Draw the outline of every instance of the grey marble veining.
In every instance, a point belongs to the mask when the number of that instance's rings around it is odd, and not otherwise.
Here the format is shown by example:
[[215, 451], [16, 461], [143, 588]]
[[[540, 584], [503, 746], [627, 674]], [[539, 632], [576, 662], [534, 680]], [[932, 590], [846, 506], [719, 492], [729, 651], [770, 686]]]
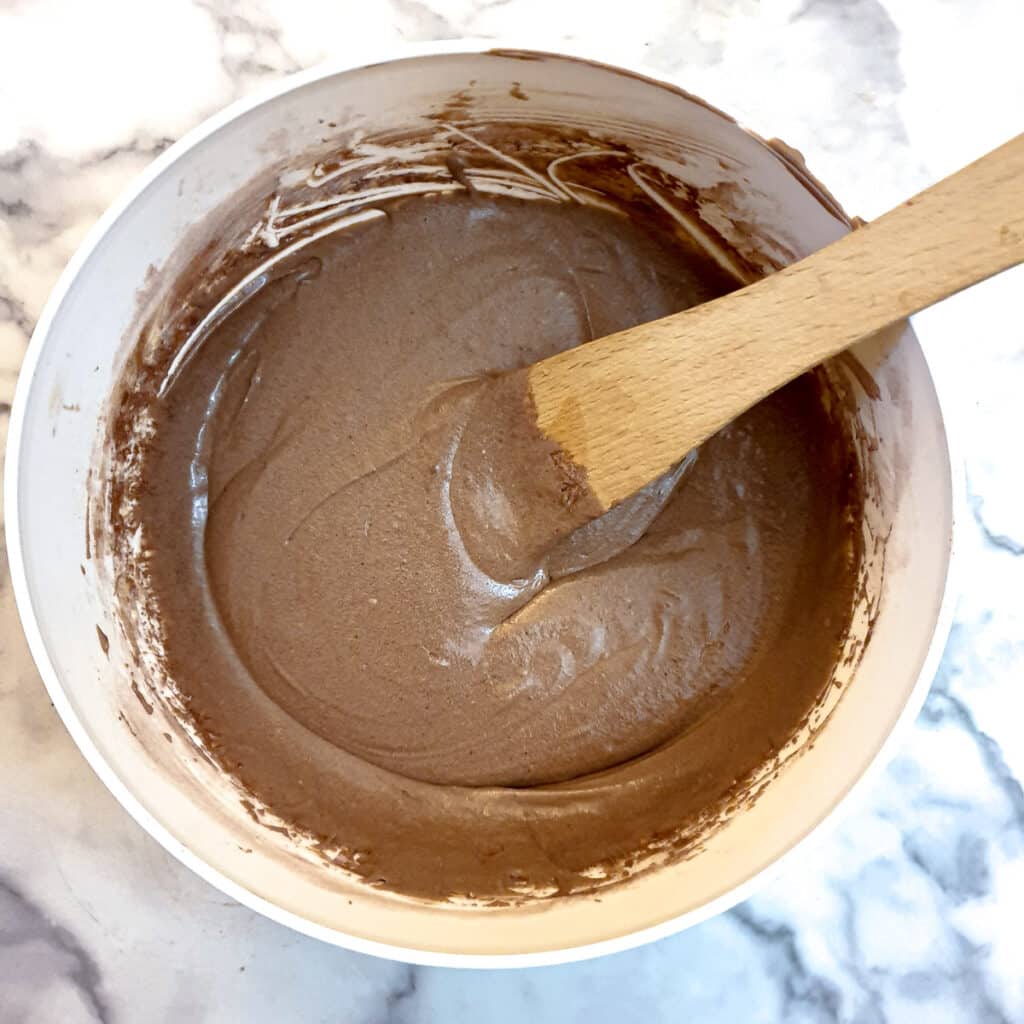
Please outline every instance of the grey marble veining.
[[[945, 656], [923, 711], [896, 758], [857, 794], [842, 821], [753, 899], [695, 929], [638, 950], [571, 966], [506, 973], [413, 968], [344, 952], [294, 934], [233, 903], [180, 867], [131, 821], [92, 774], [54, 714], [21, 637], [3, 562], [0, 602], [0, 1022], [471, 1021], [678, 1020], [776, 1022], [1024, 1022], [1024, 741], [1024, 479], [1019, 446], [1024, 433], [1024, 273], [1018, 269], [921, 315], [918, 321], [966, 468], [968, 509], [959, 538], [961, 602]], [[329, 57], [354, 59], [409, 40], [500, 36], [553, 50], [565, 39], [612, 59], [644, 63], [798, 148], [849, 209], [869, 217], [1024, 128], [1023, 5], [1014, 0], [634, 0], [628, 5], [512, 0], [397, 0], [365, 4], [283, 0], [161, 0], [151, 3], [17, 0], [0, 5], [0, 424], [4, 430], [21, 357], [48, 290], [90, 224], [134, 174], [193, 124], [262, 83]]]

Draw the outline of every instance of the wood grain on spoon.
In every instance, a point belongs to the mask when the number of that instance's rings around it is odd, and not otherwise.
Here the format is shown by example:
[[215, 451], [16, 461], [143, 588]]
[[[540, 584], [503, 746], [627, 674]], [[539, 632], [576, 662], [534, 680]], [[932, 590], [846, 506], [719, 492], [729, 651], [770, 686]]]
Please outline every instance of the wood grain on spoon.
[[1019, 136], [867, 225], [797, 263], [713, 302], [588, 343], [532, 365], [527, 380], [541, 431], [586, 472], [590, 490], [607, 510], [676, 464], [689, 451], [761, 399], [810, 368], [890, 324], [1024, 260], [1024, 135]]

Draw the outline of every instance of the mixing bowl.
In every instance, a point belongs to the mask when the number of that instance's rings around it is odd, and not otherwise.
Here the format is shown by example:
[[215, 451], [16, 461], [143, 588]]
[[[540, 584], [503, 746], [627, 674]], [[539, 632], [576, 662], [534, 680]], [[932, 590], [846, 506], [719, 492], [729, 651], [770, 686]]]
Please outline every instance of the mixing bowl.
[[[753, 135], [702, 101], [642, 74], [574, 57], [449, 43], [410, 49], [399, 59], [301, 73], [213, 118], [168, 150], [102, 219], [61, 277], [32, 338], [14, 404], [6, 469], [6, 520], [12, 579], [31, 650], [56, 708], [89, 763], [130, 814], [175, 856], [225, 893], [298, 931], [364, 952], [431, 964], [492, 966], [552, 963], [620, 949], [687, 927], [735, 903], [829, 816], [920, 706], [945, 639], [955, 490], [943, 417], [924, 356], [909, 325], [878, 336], [829, 369], [857, 424], [858, 452], [870, 492], [863, 528], [867, 551], [855, 623], [837, 684], [749, 806], [727, 817], [689, 857], [648, 870], [599, 894], [556, 898], [518, 907], [492, 908], [419, 902], [369, 887], [325, 864], [300, 843], [257, 823], [240, 804], [233, 783], [182, 740], [169, 695], [135, 699], [136, 671], [117, 625], [117, 615], [133, 614], [87, 535], [102, 436], [118, 376], [143, 320], [159, 304], [184, 261], [219, 241], [226, 211], [258, 231], [276, 231], [281, 222], [251, 198], [338, 172], [331, 153], [379, 162], [367, 140], [401, 137], [406, 129], [471, 132], [476, 120], [555, 124], [627, 145], [647, 163], [661, 168], [692, 201], [691, 229], [764, 271], [798, 258], [850, 230], [848, 218], [792, 151]], [[491, 175], [493, 190], [530, 191], [531, 180], [510, 164], [507, 178]]]

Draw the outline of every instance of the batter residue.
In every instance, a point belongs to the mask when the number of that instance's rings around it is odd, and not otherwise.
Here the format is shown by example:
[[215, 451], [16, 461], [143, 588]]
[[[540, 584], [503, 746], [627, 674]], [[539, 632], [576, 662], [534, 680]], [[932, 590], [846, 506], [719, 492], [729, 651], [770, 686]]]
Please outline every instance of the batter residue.
[[531, 478], [501, 443], [503, 373], [566, 348], [715, 297], [735, 285], [708, 257], [651, 227], [602, 209], [467, 195], [403, 200], [384, 217], [313, 244], [209, 336], [150, 410], [154, 424], [138, 511], [166, 646], [166, 668], [215, 754], [259, 800], [286, 821], [347, 850], [343, 863], [375, 883], [413, 895], [505, 898], [589, 889], [614, 880], [651, 846], [671, 846], [724, 804], [794, 733], [830, 681], [854, 601], [858, 491], [851, 447], [823, 405], [821, 381], [806, 375], [712, 438], [677, 470], [605, 517], [537, 544], [524, 503], [508, 495]]

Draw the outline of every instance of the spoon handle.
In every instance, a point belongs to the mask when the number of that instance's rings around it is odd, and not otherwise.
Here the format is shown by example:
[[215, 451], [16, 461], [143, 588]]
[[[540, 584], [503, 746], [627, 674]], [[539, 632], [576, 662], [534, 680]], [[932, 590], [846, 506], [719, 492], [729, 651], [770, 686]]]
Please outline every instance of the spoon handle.
[[606, 337], [539, 362], [529, 369], [529, 385], [540, 429], [586, 471], [592, 492], [607, 509], [674, 465], [683, 455], [758, 401], [808, 369], [876, 331], [1024, 260], [1024, 135], [1018, 136], [986, 156], [820, 251], [749, 286], [707, 304]]

